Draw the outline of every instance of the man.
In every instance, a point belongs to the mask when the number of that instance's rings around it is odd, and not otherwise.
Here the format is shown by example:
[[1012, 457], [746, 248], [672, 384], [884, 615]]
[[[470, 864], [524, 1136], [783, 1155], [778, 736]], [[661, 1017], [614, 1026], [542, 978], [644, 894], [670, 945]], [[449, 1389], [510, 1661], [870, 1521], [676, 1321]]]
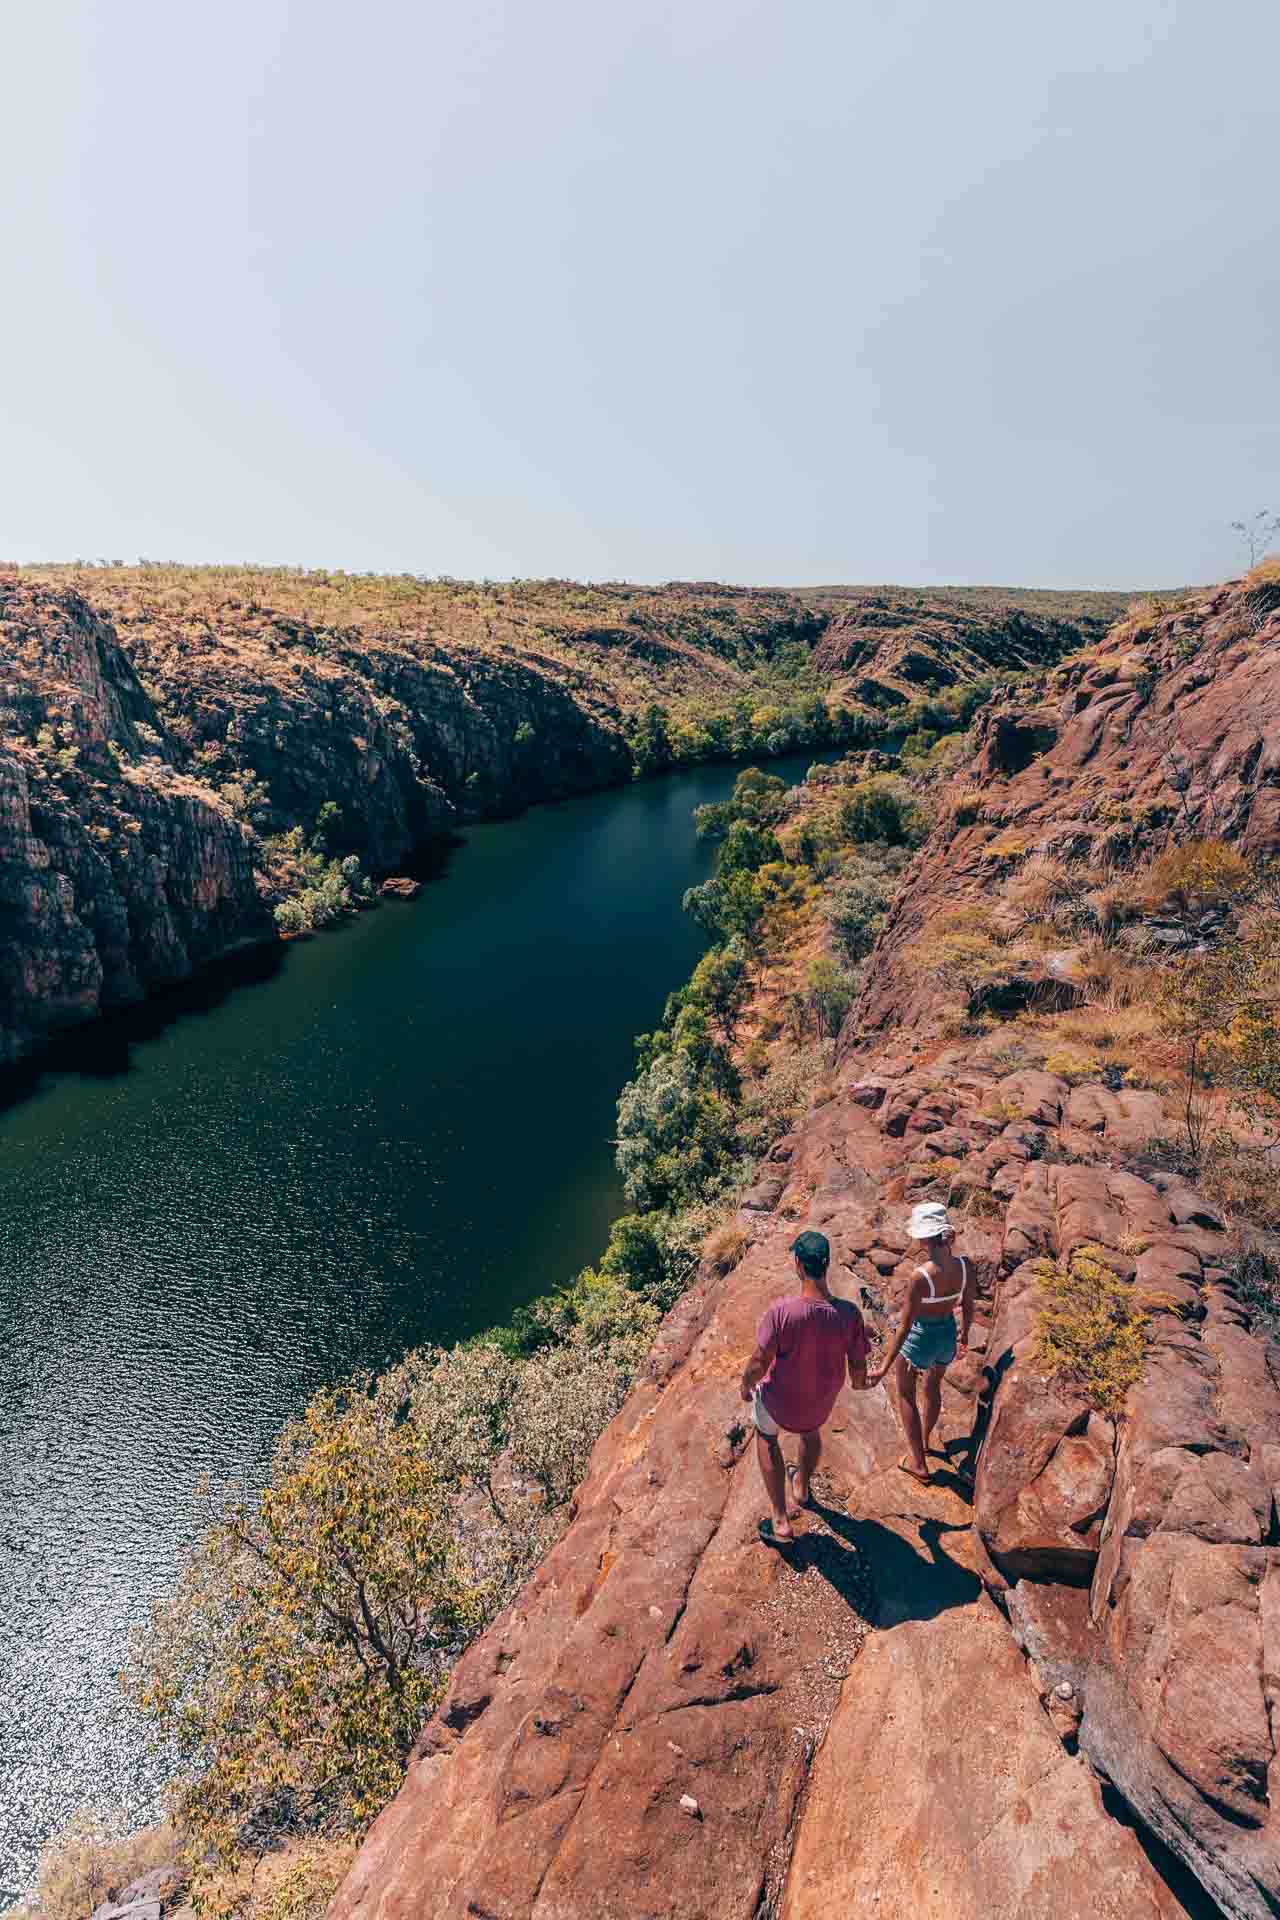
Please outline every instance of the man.
[[[831, 1250], [825, 1236], [812, 1230], [802, 1232], [791, 1245], [800, 1291], [774, 1301], [758, 1323], [756, 1348], [742, 1376], [741, 1395], [752, 1405], [759, 1465], [773, 1514], [759, 1523], [760, 1538], [767, 1544], [781, 1547], [795, 1540], [792, 1524], [809, 1500], [812, 1478], [820, 1456], [821, 1432], [847, 1376], [854, 1389], [865, 1389], [868, 1341], [860, 1312], [851, 1302], [833, 1297], [826, 1282]], [[787, 1469], [779, 1443], [780, 1430], [800, 1435], [800, 1456], [788, 1489]]]

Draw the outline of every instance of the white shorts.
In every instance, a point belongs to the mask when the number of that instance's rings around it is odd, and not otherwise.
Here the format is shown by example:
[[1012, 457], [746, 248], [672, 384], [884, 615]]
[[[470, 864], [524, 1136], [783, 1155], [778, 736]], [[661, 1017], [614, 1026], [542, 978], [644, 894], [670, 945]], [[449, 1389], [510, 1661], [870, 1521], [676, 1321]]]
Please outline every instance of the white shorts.
[[758, 1387], [754, 1393], [752, 1403], [752, 1419], [757, 1432], [767, 1438], [777, 1437], [780, 1429], [765, 1407]]

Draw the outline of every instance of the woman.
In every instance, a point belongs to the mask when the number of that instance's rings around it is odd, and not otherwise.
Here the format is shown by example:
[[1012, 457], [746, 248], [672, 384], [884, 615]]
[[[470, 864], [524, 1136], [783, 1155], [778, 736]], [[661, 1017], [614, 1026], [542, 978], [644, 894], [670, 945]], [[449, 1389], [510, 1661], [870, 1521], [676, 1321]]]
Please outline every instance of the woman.
[[[895, 1383], [900, 1417], [908, 1450], [899, 1468], [926, 1485], [930, 1478], [927, 1457], [931, 1436], [940, 1411], [942, 1376], [958, 1351], [967, 1350], [976, 1294], [966, 1260], [952, 1252], [954, 1233], [945, 1205], [928, 1201], [913, 1208], [910, 1221], [913, 1249], [924, 1257], [911, 1278], [895, 1340], [881, 1368], [868, 1378], [868, 1387], [876, 1385], [896, 1366]], [[954, 1310], [959, 1302], [962, 1320], [958, 1338]], [[917, 1403], [917, 1388], [924, 1379], [923, 1405]]]

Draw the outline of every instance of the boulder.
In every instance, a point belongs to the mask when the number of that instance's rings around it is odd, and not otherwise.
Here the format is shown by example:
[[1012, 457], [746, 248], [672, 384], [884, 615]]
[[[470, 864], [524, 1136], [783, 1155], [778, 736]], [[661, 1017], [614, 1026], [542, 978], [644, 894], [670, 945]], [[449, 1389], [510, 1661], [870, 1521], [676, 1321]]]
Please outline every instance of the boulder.
[[876, 1110], [882, 1105], [886, 1095], [888, 1083], [882, 1079], [868, 1077], [857, 1082], [850, 1090], [850, 1098], [857, 1104], [869, 1110]]
[[1084, 1131], [1103, 1135], [1109, 1146], [1128, 1151], [1140, 1151], [1153, 1138], [1166, 1132], [1169, 1125], [1162, 1100], [1153, 1092], [1126, 1089], [1113, 1091], [1095, 1082], [1074, 1087], [1068, 1097], [1065, 1114], [1066, 1124]]

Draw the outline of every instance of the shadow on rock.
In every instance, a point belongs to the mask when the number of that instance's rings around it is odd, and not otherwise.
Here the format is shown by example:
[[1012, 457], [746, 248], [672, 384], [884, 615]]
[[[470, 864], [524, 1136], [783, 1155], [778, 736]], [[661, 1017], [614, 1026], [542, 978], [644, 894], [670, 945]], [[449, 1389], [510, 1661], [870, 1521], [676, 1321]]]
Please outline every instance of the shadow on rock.
[[826, 1553], [820, 1550], [821, 1535], [806, 1536], [803, 1546], [813, 1548], [812, 1563], [841, 1591], [840, 1578], [869, 1580], [874, 1600], [863, 1589], [849, 1597], [850, 1603], [871, 1616], [884, 1629], [911, 1620], [928, 1621], [955, 1607], [972, 1604], [981, 1592], [981, 1582], [972, 1571], [951, 1558], [942, 1547], [944, 1534], [969, 1532], [966, 1526], [925, 1519], [919, 1523], [918, 1536], [925, 1551], [919, 1551], [909, 1538], [878, 1520], [853, 1518], [838, 1509], [815, 1504], [814, 1511], [852, 1552], [828, 1566], [827, 1561], [843, 1552], [828, 1535]]

